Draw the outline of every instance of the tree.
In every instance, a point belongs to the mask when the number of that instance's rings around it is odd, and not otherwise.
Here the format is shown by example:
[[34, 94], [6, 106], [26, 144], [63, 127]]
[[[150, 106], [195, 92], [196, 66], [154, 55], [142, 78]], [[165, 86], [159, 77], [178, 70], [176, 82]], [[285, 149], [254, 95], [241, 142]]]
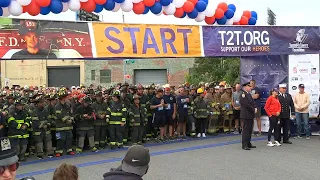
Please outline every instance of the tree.
[[186, 78], [187, 82], [191, 84], [198, 84], [201, 82], [216, 82], [225, 81], [229, 84], [234, 84], [240, 81], [240, 58], [238, 57], [213, 57], [215, 58], [208, 57], [204, 57], [202, 58], [197, 58], [195, 61], [194, 67], [190, 69], [190, 73]]

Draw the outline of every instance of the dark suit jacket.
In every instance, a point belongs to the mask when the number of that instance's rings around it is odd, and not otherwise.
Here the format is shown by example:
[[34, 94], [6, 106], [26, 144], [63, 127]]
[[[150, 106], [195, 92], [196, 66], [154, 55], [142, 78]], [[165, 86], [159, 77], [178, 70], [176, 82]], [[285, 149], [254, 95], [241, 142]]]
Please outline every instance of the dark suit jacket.
[[250, 93], [243, 91], [241, 95], [240, 96], [240, 102], [241, 108], [240, 115], [240, 119], [246, 119], [250, 120], [255, 118], [255, 108], [254, 101]]
[[293, 100], [291, 95], [287, 93], [286, 93], [284, 98], [279, 92], [279, 94], [278, 98], [281, 105], [281, 112], [279, 117], [282, 118], [290, 118], [291, 114], [295, 113], [295, 110]]

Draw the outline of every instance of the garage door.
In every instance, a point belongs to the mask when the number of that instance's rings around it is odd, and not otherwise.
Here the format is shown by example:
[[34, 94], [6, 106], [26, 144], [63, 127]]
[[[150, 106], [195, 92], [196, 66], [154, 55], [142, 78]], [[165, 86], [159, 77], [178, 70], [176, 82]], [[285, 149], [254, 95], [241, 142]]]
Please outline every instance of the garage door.
[[80, 67], [55, 67], [51, 68], [52, 67], [48, 68], [48, 86], [51, 87], [58, 87], [62, 85], [69, 88], [72, 86], [79, 86], [80, 84]]
[[167, 84], [167, 69], [156, 69], [154, 70], [134, 70], [134, 80], [135, 84], [149, 85], [153, 83], [162, 85]]

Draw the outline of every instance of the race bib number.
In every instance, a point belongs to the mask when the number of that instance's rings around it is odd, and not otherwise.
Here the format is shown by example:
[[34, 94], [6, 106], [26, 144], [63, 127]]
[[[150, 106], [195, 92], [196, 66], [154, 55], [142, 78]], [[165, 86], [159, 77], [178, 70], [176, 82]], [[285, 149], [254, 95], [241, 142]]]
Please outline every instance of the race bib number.
[[56, 139], [61, 139], [61, 135], [60, 132], [56, 132]]
[[162, 111], [163, 109], [163, 107], [158, 107], [158, 111]]
[[167, 108], [165, 109], [170, 110], [171, 108], [171, 104], [168, 104]]
[[238, 107], [240, 104], [241, 103], [237, 100], [236, 99], [235, 103]]
[[184, 104], [183, 108], [188, 108], [188, 105], [186, 104]]
[[230, 109], [230, 105], [229, 104], [225, 104], [225, 107], [228, 111]]

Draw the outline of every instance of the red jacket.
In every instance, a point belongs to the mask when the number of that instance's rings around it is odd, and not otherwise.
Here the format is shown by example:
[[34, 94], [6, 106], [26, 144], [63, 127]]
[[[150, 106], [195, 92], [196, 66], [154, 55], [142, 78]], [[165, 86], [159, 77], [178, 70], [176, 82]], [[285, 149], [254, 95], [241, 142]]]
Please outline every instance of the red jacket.
[[278, 99], [272, 96], [269, 96], [267, 100], [264, 108], [269, 117], [273, 116], [271, 115], [276, 115], [277, 111], [278, 112], [280, 113], [281, 111], [281, 105]]

